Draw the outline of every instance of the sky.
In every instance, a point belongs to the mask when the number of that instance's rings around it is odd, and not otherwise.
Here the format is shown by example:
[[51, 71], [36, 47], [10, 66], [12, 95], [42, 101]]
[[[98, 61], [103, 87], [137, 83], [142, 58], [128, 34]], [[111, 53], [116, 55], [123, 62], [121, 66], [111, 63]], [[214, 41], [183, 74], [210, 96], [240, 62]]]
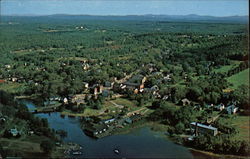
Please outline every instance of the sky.
[[2, 15], [40, 15], [63, 14], [69, 14], [108, 15], [137, 15], [152, 14], [156, 15], [160, 14], [169, 15], [182, 15], [195, 14], [199, 15], [222, 16], [249, 15], [248, 0], [1, 0], [0, 13]]

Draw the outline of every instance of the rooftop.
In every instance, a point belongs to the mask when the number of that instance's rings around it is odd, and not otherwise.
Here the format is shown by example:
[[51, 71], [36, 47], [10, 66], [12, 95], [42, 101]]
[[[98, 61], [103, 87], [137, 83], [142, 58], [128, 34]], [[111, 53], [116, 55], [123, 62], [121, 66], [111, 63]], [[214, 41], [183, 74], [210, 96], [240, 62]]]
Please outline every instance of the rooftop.
[[[217, 130], [217, 128], [210, 126], [205, 125], [198, 123], [197, 122], [197, 126], [200, 127], [212, 130]], [[193, 122], [190, 124], [196, 126], [196, 122]]]

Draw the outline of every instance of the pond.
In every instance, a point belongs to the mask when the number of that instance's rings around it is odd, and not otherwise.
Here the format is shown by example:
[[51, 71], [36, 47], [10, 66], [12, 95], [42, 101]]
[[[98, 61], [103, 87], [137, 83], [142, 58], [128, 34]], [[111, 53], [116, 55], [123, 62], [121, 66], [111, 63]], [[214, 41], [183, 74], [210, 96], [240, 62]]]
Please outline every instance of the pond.
[[[149, 127], [145, 127], [138, 129], [136, 129], [129, 133], [125, 134], [114, 135], [106, 137], [99, 139], [94, 139], [88, 136], [86, 136], [80, 127], [80, 123], [78, 118], [62, 117], [61, 118], [60, 113], [56, 113], [44, 114], [36, 114], [36, 116], [47, 119], [50, 127], [56, 130], [63, 130], [67, 132], [67, 137], [62, 139], [66, 142], [71, 142], [79, 144], [83, 147], [82, 151], [82, 155], [76, 157], [87, 158], [183, 158], [188, 159], [193, 157], [189, 150], [182, 146], [174, 144], [174, 143], [163, 138], [163, 134], [157, 132], [151, 131]], [[30, 109], [36, 108], [32, 102], [24, 101], [23, 103]], [[114, 153], [114, 149], [117, 149], [121, 152], [118, 154]]]

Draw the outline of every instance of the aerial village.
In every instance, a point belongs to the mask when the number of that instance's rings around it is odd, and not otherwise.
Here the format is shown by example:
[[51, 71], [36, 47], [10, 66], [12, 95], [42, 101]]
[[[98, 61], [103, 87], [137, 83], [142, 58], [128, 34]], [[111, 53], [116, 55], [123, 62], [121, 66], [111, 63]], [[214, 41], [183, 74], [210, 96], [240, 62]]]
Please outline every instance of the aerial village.
[[[76, 94], [62, 97], [58, 96], [53, 96], [43, 103], [44, 106], [31, 110], [30, 111], [34, 113], [48, 113], [57, 111], [61, 112], [62, 117], [66, 115], [73, 117], [80, 116], [83, 120], [84, 125], [83, 129], [86, 134], [92, 137], [101, 138], [110, 135], [123, 128], [131, 125], [147, 117], [152, 111], [148, 106], [140, 107], [133, 105], [133, 107], [114, 102], [118, 99], [127, 99], [129, 94], [136, 96], [146, 94], [150, 95], [151, 98], [157, 99], [163, 101], [168, 101], [171, 96], [171, 93], [163, 94], [160, 90], [159, 86], [156, 84], [150, 87], [145, 86], [146, 80], [152, 76], [157, 76], [157, 83], [171, 83], [172, 73], [165, 74], [161, 71], [158, 71], [154, 66], [154, 64], [149, 64], [146, 66], [141, 66], [148, 69], [147, 71], [151, 73], [147, 76], [140, 74], [140, 70], [125, 76], [123, 79], [118, 80], [114, 78], [103, 83], [98, 82], [92, 85], [84, 81], [80, 87], [82, 88], [82, 94]], [[190, 140], [199, 134], [204, 134], [208, 133], [214, 136], [218, 135], [218, 129], [209, 124], [213, 122], [222, 114], [234, 114], [238, 112], [237, 102], [235, 101], [228, 102], [228, 106], [221, 103], [217, 105], [212, 104], [205, 104], [205, 108], [198, 104], [195, 104], [187, 98], [184, 98], [177, 102], [178, 107], [183, 107], [193, 105], [193, 109], [202, 111], [204, 109], [210, 109], [218, 112], [216, 116], [211, 117], [207, 119], [206, 123], [190, 122]], [[86, 114], [82, 110], [86, 104], [92, 100], [97, 100], [101, 98], [103, 105], [103, 100], [110, 105], [100, 108], [98, 106], [94, 106], [95, 112], [90, 115]], [[18, 77], [10, 77], [5, 80], [0, 81], [2, 83], [9, 82], [16, 83], [21, 83], [25, 81], [22, 77]], [[8, 131], [13, 137], [23, 134], [17, 128], [13, 128]], [[87, 60], [82, 60], [82, 67], [85, 72], [91, 67]], [[223, 90], [226, 97], [232, 90], [228, 89]], [[31, 84], [39, 85], [39, 81], [34, 83], [33, 79], [27, 82]], [[11, 65], [5, 65], [5, 69], [9, 70], [11, 69]], [[183, 81], [187, 80], [187, 74], [183, 74]], [[1, 117], [1, 122], [7, 120], [3, 117]], [[27, 133], [34, 133], [32, 130]], [[63, 63], [61, 64], [64, 66], [67, 64]], [[100, 104], [92, 103], [96, 105]]]

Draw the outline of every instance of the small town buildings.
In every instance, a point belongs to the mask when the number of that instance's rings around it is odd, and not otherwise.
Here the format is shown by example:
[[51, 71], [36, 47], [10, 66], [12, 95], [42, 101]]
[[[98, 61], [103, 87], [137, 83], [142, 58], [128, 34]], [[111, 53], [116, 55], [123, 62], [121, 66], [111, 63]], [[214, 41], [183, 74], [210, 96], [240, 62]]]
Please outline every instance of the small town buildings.
[[233, 104], [231, 105], [230, 105], [226, 108], [227, 114], [234, 114], [238, 111], [238, 107], [237, 107]]
[[10, 69], [11, 67], [11, 65], [5, 65], [5, 68]]
[[73, 96], [71, 100], [71, 103], [73, 103], [77, 105], [84, 104], [86, 103], [85, 100], [86, 99], [88, 95], [86, 94], [77, 94]]
[[93, 124], [95, 125], [90, 125], [85, 127], [84, 132], [88, 135], [92, 137], [99, 138], [109, 135], [110, 130], [111, 131], [109, 127], [105, 124]]
[[109, 90], [103, 90], [102, 92], [102, 96], [107, 97], [111, 96], [112, 93], [113, 95], [113, 91]]
[[142, 119], [142, 115], [138, 114], [133, 114], [135, 115], [130, 116], [130, 118], [132, 122], [133, 123], [138, 121]]
[[104, 87], [107, 89], [112, 89], [114, 85], [114, 82], [105, 81], [107, 82], [104, 83]]
[[11, 79], [12, 82], [17, 82], [18, 78], [14, 77], [12, 78]]
[[14, 129], [10, 129], [9, 131], [12, 136], [15, 137], [19, 134], [21, 133], [15, 128]]
[[90, 89], [90, 92], [95, 95], [101, 94], [103, 90], [103, 86], [104, 85], [97, 84], [93, 85]]
[[52, 101], [61, 101], [61, 97], [55, 96], [54, 97], [50, 97], [49, 100]]
[[215, 109], [220, 110], [218, 111], [223, 111], [221, 110], [225, 109], [225, 105], [222, 103], [220, 104], [216, 106], [215, 105]]
[[165, 75], [163, 79], [166, 81], [171, 81], [171, 76], [172, 75], [168, 74], [166, 76]]
[[129, 118], [125, 118], [124, 122], [127, 124], [131, 124], [133, 121]]
[[170, 95], [164, 95], [162, 99], [163, 100], [168, 100], [169, 96]]
[[68, 99], [65, 97], [63, 100], [63, 102], [64, 104], [68, 104]]
[[209, 126], [195, 122], [192, 122], [191, 124], [190, 122], [191, 130], [197, 137], [199, 134], [209, 134], [215, 136], [218, 134], [218, 129], [214, 127], [210, 126]]
[[105, 124], [109, 124], [114, 122], [114, 121], [117, 119], [114, 118], [110, 119], [103, 121]]
[[150, 88], [150, 89], [153, 95], [155, 95], [159, 89], [160, 88], [156, 85], [155, 85]]
[[82, 67], [83, 65], [83, 70], [88, 70], [90, 68], [89, 64], [83, 64]]
[[214, 104], [205, 104], [206, 109], [207, 108], [211, 108], [214, 107]]
[[121, 85], [121, 89], [126, 89], [124, 88], [131, 90], [133, 90], [136, 95], [138, 92], [142, 92], [142, 91], [144, 88], [144, 84], [147, 78], [145, 76], [139, 75], [137, 75], [133, 77], [126, 82], [125, 82]]
[[88, 89], [89, 85], [87, 82], [83, 82], [83, 85], [84, 89]]
[[186, 98], [185, 98], [181, 100], [180, 103], [181, 105], [186, 106], [191, 104], [191, 102]]

